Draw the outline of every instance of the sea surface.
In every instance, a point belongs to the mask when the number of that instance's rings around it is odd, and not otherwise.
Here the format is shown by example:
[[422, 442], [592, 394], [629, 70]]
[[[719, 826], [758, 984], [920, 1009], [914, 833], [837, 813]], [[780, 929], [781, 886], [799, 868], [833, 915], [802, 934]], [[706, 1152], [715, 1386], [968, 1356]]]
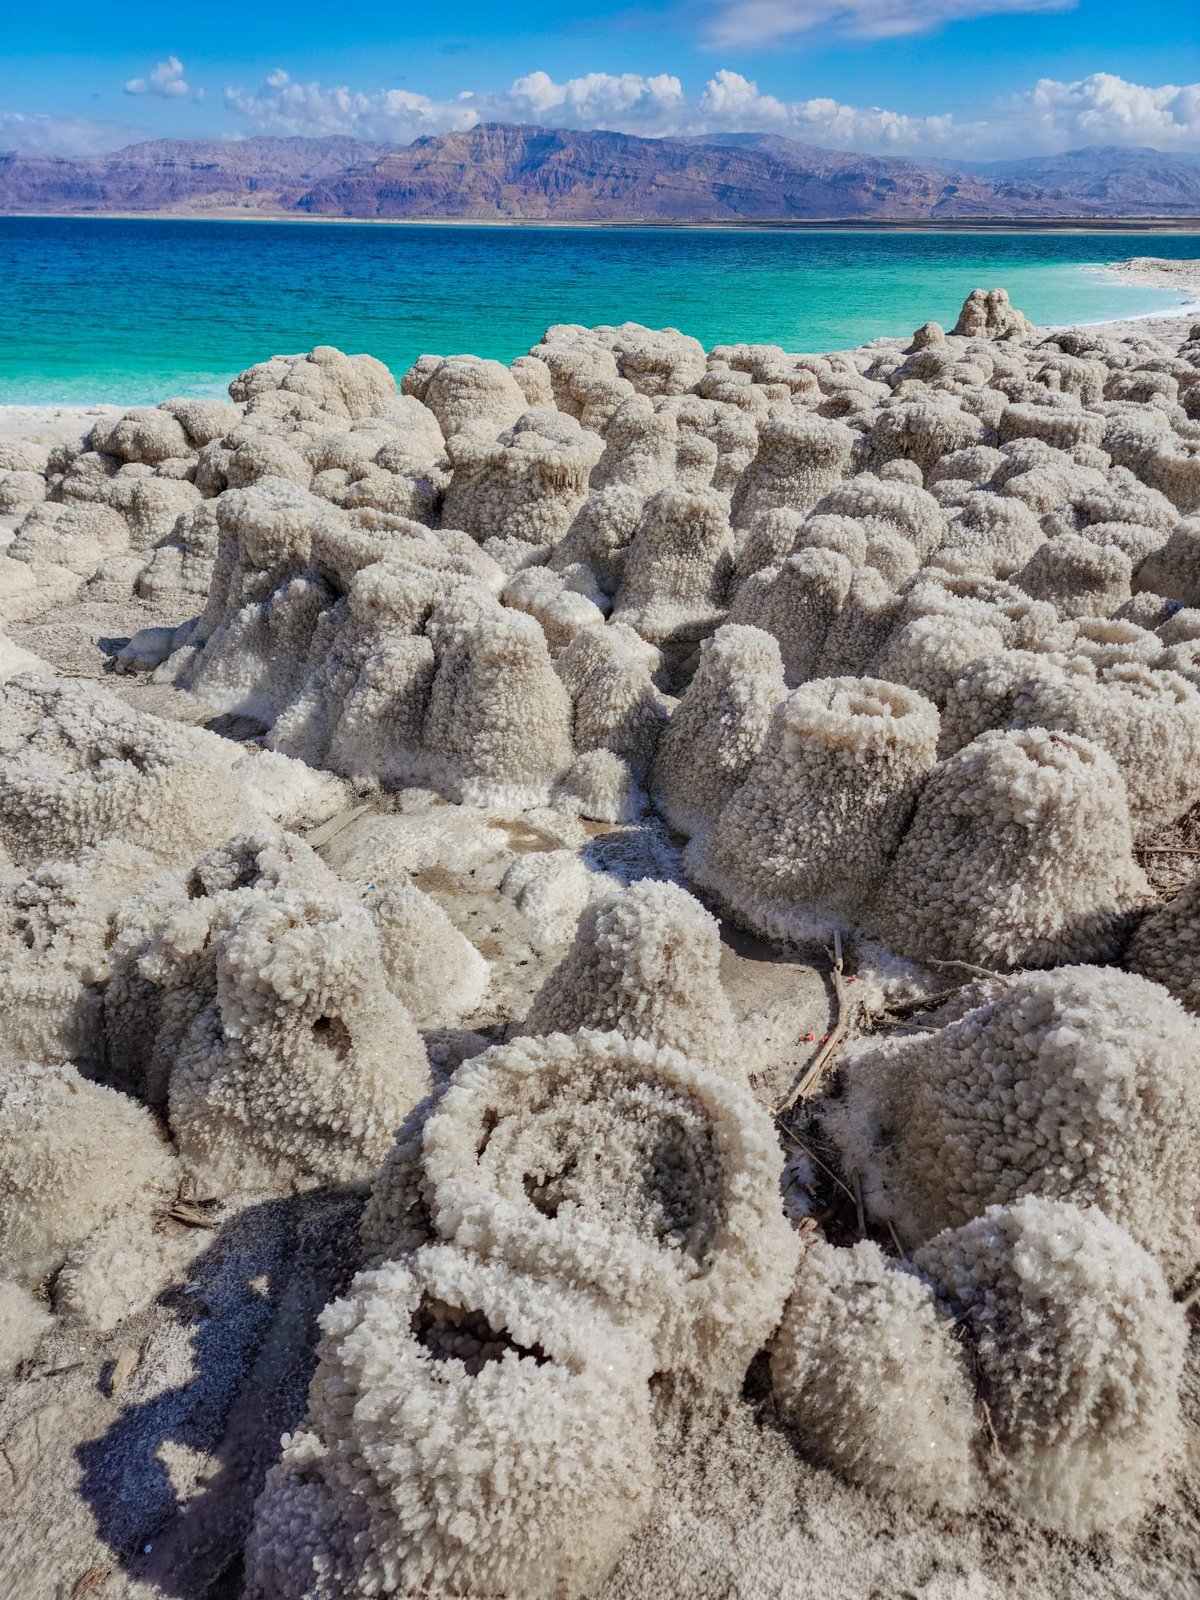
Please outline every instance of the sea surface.
[[1200, 260], [1200, 237], [1169, 235], [802, 232], [347, 224], [0, 217], [0, 404], [150, 402], [172, 395], [218, 394], [239, 370], [274, 353], [302, 351], [322, 342], [378, 356], [399, 374], [422, 353], [468, 352], [509, 361], [536, 342], [549, 324], [634, 322], [680, 328], [704, 342], [767, 341], [800, 353], [846, 347], [880, 335], [903, 335], [930, 318], [950, 325], [971, 288], [1003, 285], [1034, 322], [1048, 324], [1121, 318], [1179, 308], [1188, 298], [1179, 291], [1134, 285], [1103, 273], [1104, 264], [1135, 254]]

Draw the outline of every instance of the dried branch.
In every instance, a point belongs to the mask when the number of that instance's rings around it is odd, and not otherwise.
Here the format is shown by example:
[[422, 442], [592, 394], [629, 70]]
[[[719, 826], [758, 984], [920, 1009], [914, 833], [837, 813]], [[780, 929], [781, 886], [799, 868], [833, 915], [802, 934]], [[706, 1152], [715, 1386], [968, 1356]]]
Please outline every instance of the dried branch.
[[830, 975], [835, 999], [835, 1022], [832, 1030], [807, 1069], [786, 1096], [775, 1108], [776, 1118], [784, 1115], [798, 1100], [812, 1097], [831, 1058], [846, 1040], [858, 1017], [858, 1005], [848, 1000], [843, 972], [843, 961], [841, 935], [835, 930]]

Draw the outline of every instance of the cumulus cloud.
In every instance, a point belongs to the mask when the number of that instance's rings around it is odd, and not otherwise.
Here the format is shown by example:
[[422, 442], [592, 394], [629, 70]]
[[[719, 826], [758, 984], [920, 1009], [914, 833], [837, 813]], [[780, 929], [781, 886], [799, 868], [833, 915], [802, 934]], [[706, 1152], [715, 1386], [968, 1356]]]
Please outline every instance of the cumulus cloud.
[[559, 82], [543, 71], [530, 72], [499, 92], [466, 90], [451, 99], [437, 100], [405, 90], [356, 91], [346, 87], [294, 82], [284, 70], [273, 72], [256, 92], [227, 88], [225, 103], [260, 132], [315, 135], [341, 134], [403, 144], [421, 135], [468, 129], [485, 120], [570, 128], [605, 128], [651, 136], [700, 136], [733, 132], [768, 132], [841, 150], [964, 159], [1056, 152], [1089, 144], [1145, 144], [1172, 151], [1200, 151], [1200, 85], [1146, 87], [1102, 72], [1069, 84], [1043, 79], [1027, 91], [1001, 100], [976, 117], [961, 121], [952, 114], [911, 115], [901, 110], [850, 105], [825, 97], [789, 101], [761, 91], [755, 81], [724, 68], [714, 73], [698, 94], [688, 95], [676, 76], [593, 73]]
[[257, 130], [282, 134], [342, 134], [375, 140], [408, 142], [420, 135], [468, 129], [485, 120], [582, 128], [603, 127], [657, 134], [671, 132], [686, 119], [687, 107], [681, 81], [674, 76], [590, 73], [558, 84], [546, 73], [538, 70], [516, 79], [505, 92], [464, 92], [449, 100], [437, 100], [405, 90], [354, 91], [347, 87], [295, 82], [282, 68], [270, 74], [260, 89], [251, 93], [235, 86], [225, 89], [225, 105], [252, 122]]
[[1000, 104], [996, 121], [1006, 125], [1010, 140], [1021, 131], [1031, 148], [1052, 151], [1082, 145], [1146, 145], [1165, 150], [1200, 151], [1200, 83], [1151, 87], [1135, 84], [1109, 73], [1096, 73], [1070, 84], [1043, 78], [1029, 91]]
[[774, 43], [822, 28], [861, 37], [876, 39], [926, 33], [951, 23], [989, 15], [1043, 13], [1072, 9], [1077, 0], [719, 0], [707, 32], [717, 45], [741, 47]]
[[468, 93], [456, 100], [437, 102], [425, 96], [398, 89], [385, 89], [368, 93], [341, 86], [326, 87], [317, 82], [298, 83], [286, 71], [279, 69], [270, 73], [259, 90], [250, 92], [238, 87], [227, 87], [223, 93], [226, 106], [252, 123], [256, 131], [285, 135], [325, 136], [339, 134], [374, 140], [406, 142], [423, 135], [473, 127], [481, 118], [468, 104], [472, 97]]
[[106, 153], [147, 137], [146, 130], [137, 127], [82, 118], [30, 115], [0, 109], [0, 150], [30, 154], [82, 158]]
[[168, 99], [199, 99], [203, 97], [203, 88], [194, 89], [185, 80], [183, 64], [179, 58], [172, 55], [156, 64], [147, 75], [130, 79], [124, 84], [124, 93], [133, 96], [151, 96]]

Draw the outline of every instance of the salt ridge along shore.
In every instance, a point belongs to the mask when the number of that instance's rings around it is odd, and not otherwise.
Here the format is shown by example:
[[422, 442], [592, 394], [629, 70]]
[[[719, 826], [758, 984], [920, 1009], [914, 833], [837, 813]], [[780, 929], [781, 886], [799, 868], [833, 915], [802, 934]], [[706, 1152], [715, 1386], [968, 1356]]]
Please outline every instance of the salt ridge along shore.
[[1187, 297], [1187, 303], [1176, 313], [1159, 313], [1095, 324], [1117, 337], [1136, 337], [1138, 332], [1170, 342], [1182, 342], [1190, 327], [1200, 316], [1200, 262], [1150, 257], [1135, 257], [1095, 270], [1133, 282], [1178, 290]]
[[897, 1594], [1146, 1600], [1195, 1588], [1200, 1537], [1200, 876], [1200, 333], [1035, 328], [1003, 291], [977, 289], [954, 324], [816, 357], [640, 326], [557, 324], [513, 362], [427, 354], [404, 371], [324, 345], [244, 369], [221, 397], [91, 413], [85, 431], [0, 442], [0, 1003], [0, 1587], [32, 1600], [97, 1590], [122, 1600], [324, 1600], [428, 1594], [563, 1600]]

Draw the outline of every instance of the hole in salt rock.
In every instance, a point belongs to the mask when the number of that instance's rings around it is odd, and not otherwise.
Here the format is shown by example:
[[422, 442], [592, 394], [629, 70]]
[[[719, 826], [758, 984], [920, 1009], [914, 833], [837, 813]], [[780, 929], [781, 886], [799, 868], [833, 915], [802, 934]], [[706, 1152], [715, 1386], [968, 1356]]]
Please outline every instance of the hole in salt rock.
[[494, 1328], [481, 1310], [453, 1306], [426, 1294], [412, 1319], [413, 1334], [434, 1360], [461, 1360], [469, 1376], [477, 1375], [488, 1362], [501, 1360], [507, 1351], [514, 1351], [520, 1359], [531, 1359], [538, 1365], [547, 1364], [551, 1358], [540, 1345], [524, 1346], [513, 1339], [504, 1328]]
[[321, 1040], [321, 1043], [342, 1060], [350, 1056], [351, 1040], [349, 1031], [343, 1022], [337, 1017], [323, 1016], [316, 1019], [312, 1024], [312, 1034]]

